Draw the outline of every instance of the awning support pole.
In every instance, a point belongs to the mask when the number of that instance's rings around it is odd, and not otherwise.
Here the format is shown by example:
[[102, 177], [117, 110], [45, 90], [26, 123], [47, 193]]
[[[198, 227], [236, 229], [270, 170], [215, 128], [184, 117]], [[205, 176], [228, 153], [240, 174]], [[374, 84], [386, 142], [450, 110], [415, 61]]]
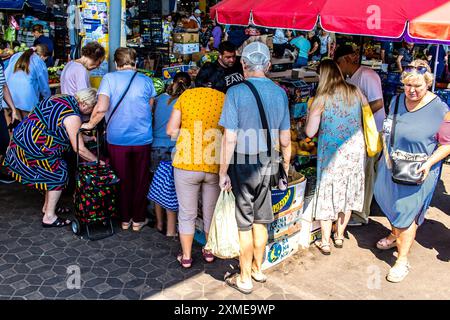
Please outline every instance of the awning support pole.
[[434, 93], [435, 91], [436, 79], [437, 67], [439, 62], [438, 59], [439, 54], [440, 46], [441, 45], [437, 44], [435, 61], [434, 65], [434, 69], [433, 72], [434, 76], [432, 88], [432, 92]]

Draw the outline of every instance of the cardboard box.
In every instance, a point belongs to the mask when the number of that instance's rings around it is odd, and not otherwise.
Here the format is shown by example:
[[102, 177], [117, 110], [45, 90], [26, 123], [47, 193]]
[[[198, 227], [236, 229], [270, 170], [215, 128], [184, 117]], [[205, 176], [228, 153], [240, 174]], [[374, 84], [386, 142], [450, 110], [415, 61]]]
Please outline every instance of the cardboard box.
[[291, 78], [292, 76], [292, 70], [286, 70], [288, 71], [276, 72], [270, 72], [269, 74], [269, 78]]
[[315, 71], [311, 71], [301, 68], [299, 69], [293, 69], [292, 72], [292, 78], [295, 79], [301, 79], [305, 81], [306, 82], [311, 82], [312, 80], [317, 81], [318, 81], [318, 75]]
[[298, 250], [298, 233], [290, 237], [283, 238], [278, 240], [271, 242], [266, 246], [264, 254], [264, 261], [262, 265], [262, 269], [265, 270], [278, 264], [288, 258]]
[[306, 180], [305, 180], [297, 184], [289, 186], [285, 191], [281, 191], [277, 189], [273, 189], [271, 192], [272, 202], [272, 209], [275, 219], [277, 219], [282, 216], [283, 216], [282, 212], [292, 211], [301, 209], [303, 205], [304, 197], [306, 186]]
[[179, 66], [174, 66], [162, 69], [163, 78], [164, 80], [173, 79], [177, 72], [187, 72], [190, 68], [190, 66], [188, 65], [177, 65]]
[[268, 232], [269, 240], [277, 240], [284, 237], [289, 237], [301, 231], [301, 219], [302, 209], [298, 210], [293, 210], [285, 212], [282, 217], [280, 217], [270, 224], [268, 226]]
[[197, 52], [198, 53], [193, 53], [192, 56], [192, 61], [197, 62], [198, 62], [202, 59], [203, 55], [203, 53]]
[[185, 44], [175, 43], [173, 47], [173, 51], [174, 53], [187, 54], [192, 54], [200, 51], [200, 48], [199, 43], [193, 43]]
[[175, 58], [176, 56], [177, 64], [185, 64], [185, 65], [189, 64], [192, 60], [192, 54], [186, 54], [174, 53]]
[[192, 44], [199, 43], [199, 33], [174, 33], [172, 36], [173, 42], [176, 44]]

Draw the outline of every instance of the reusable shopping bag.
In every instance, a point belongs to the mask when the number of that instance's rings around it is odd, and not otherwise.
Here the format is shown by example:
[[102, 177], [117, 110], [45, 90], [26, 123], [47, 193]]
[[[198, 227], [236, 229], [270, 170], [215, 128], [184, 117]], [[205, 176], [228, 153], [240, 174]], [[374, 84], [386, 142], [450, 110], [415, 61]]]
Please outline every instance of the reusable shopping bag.
[[362, 110], [362, 115], [364, 134], [366, 145], [367, 153], [369, 157], [373, 157], [377, 155], [382, 149], [382, 143], [380, 135], [377, 128], [374, 116], [371, 109], [369, 105], [363, 105]]
[[238, 229], [235, 214], [235, 200], [233, 192], [221, 191], [215, 209], [210, 228], [209, 234], [205, 248], [207, 250], [209, 250], [216, 256], [223, 259], [230, 259], [239, 256], [239, 250], [240, 250]]

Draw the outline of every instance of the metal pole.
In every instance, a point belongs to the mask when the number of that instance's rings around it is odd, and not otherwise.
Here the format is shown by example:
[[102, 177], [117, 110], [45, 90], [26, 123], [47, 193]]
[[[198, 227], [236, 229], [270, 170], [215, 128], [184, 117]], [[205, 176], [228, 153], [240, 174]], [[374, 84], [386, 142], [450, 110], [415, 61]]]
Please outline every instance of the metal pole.
[[434, 94], [435, 90], [436, 78], [437, 67], [439, 62], [438, 59], [440, 46], [441, 45], [437, 44], [435, 61], [434, 66], [433, 75], [434, 73], [434, 78], [432, 87], [432, 91]]
[[108, 67], [110, 72], [115, 70], [114, 55], [115, 50], [120, 47], [121, 33], [122, 0], [110, 0], [109, 28], [109, 42]]

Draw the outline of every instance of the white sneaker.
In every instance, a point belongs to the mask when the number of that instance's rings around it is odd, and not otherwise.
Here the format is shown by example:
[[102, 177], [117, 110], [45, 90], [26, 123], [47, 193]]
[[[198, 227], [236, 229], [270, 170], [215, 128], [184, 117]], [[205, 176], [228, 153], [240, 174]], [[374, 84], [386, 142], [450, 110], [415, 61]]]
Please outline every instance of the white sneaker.
[[396, 283], [398, 283], [402, 281], [408, 275], [409, 271], [411, 268], [410, 264], [407, 262], [402, 262], [398, 263], [396, 262], [394, 266], [390, 269], [388, 274], [386, 278], [389, 282]]

